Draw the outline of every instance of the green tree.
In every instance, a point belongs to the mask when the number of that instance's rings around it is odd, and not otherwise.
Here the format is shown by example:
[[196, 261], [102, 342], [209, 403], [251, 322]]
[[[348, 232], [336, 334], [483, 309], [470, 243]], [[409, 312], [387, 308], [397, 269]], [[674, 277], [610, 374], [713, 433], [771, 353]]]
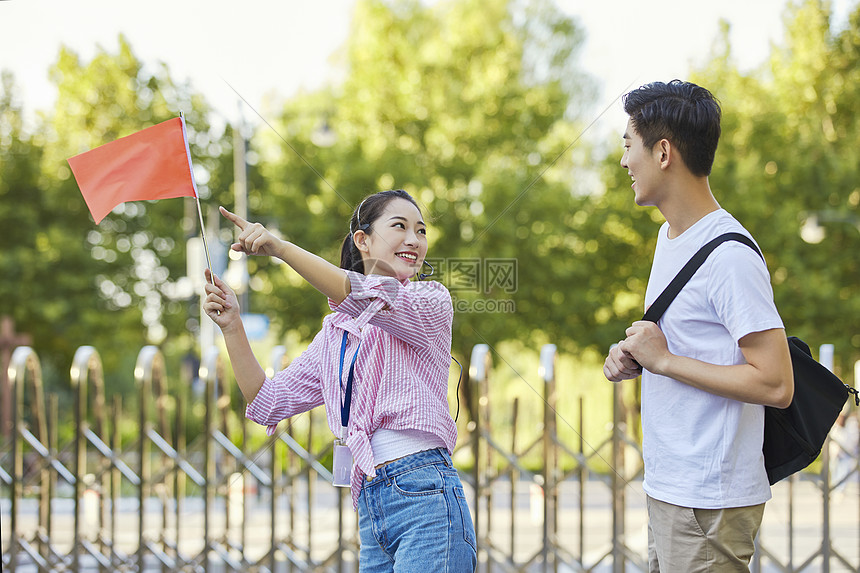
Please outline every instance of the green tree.
[[[4, 200], [0, 206], [0, 217], [10, 223], [9, 228], [23, 229], [21, 236], [10, 235], [6, 240], [19, 242], [8, 249], [9, 276], [17, 277], [11, 291], [5, 299], [21, 329], [31, 333], [47, 372], [67, 370], [77, 347], [88, 343], [100, 350], [113, 390], [127, 391], [137, 351], [146, 343], [161, 344], [168, 356], [177, 357], [193, 348], [194, 341], [187, 327], [188, 303], [177, 282], [185, 273], [185, 242], [188, 235], [196, 232], [196, 212], [178, 200], [128, 203], [95, 226], [67, 164], [67, 158], [186, 112], [192, 155], [203, 176], [202, 197], [208, 195], [207, 178], [220, 175], [219, 142], [210, 132], [205, 102], [186, 85], [174, 82], [163, 64], [151, 70], [137, 59], [125, 39], [120, 37], [116, 55], [100, 49], [90, 62], [83, 62], [71, 51], [62, 47], [50, 74], [57, 88], [56, 109], [43, 115], [35, 134], [28, 139], [17, 136], [6, 137], [12, 151], [3, 150], [2, 159], [15, 165], [7, 178], [4, 164]], [[29, 145], [35, 152], [24, 157], [13, 148]], [[4, 108], [16, 118], [16, 110], [4, 100]]]
[[[707, 64], [691, 72], [690, 80], [710, 88], [721, 101], [723, 111], [721, 140], [710, 181], [718, 201], [752, 232], [763, 248], [772, 277], [775, 298], [789, 333], [801, 336], [815, 348], [825, 342], [836, 344], [837, 368], [848, 379], [853, 362], [860, 357], [860, 340], [856, 318], [860, 301], [853, 293], [860, 278], [856, 254], [860, 245], [860, 192], [856, 180], [860, 118], [858, 83], [860, 48], [860, 8], [855, 8], [845, 28], [836, 33], [832, 28], [829, 4], [821, 0], [809, 0], [789, 6], [785, 14], [785, 41], [773, 47], [770, 59], [748, 73], [740, 72], [730, 44], [728, 23], [723, 25]], [[657, 210], [634, 207], [626, 174], [618, 165], [619, 152], [608, 154], [601, 177], [606, 192], [595, 194], [578, 215], [583, 224], [576, 235], [596, 241], [596, 250], [585, 249], [585, 267], [599, 270], [588, 278], [589, 309], [584, 314], [591, 342], [602, 348], [620, 338], [628, 323], [639, 318], [658, 225], [663, 219]], [[816, 216], [826, 228], [826, 238], [813, 245], [802, 239], [803, 227]]]
[[40, 199], [38, 190], [41, 149], [24, 130], [24, 110], [19, 98], [12, 73], [3, 71], [0, 83], [0, 168], [0, 225], [11, 232], [0, 234], [0, 272], [5, 278], [0, 284], [0, 315], [11, 316], [17, 323], [18, 329], [26, 328], [28, 313], [20, 301], [26, 293], [22, 286], [26, 288], [31, 280], [32, 261], [37, 258], [38, 250], [36, 232], [39, 228]]
[[[723, 106], [723, 134], [711, 181], [720, 202], [753, 232], [765, 253], [773, 279], [775, 298], [789, 332], [804, 338], [814, 348], [826, 342], [835, 344], [842, 374], [849, 375], [853, 362], [860, 357], [860, 339], [856, 318], [860, 303], [853, 293], [860, 276], [855, 254], [860, 246], [860, 193], [856, 181], [860, 111], [856, 85], [860, 38], [859, 12], [856, 8], [843, 32], [831, 30], [829, 4], [820, 0], [807, 0], [786, 10], [786, 33], [783, 45], [775, 46], [767, 65], [746, 75], [737, 71], [725, 29], [709, 65], [694, 75], [693, 80], [713, 87]], [[826, 228], [826, 239], [813, 245], [803, 240], [803, 226], [817, 218]]]
[[[583, 32], [549, 3], [520, 3], [503, 0], [425, 3], [366, 0], [358, 2], [344, 56], [348, 73], [343, 85], [289, 101], [277, 123], [278, 134], [260, 133], [259, 148], [277, 142], [277, 151], [260, 151], [266, 187], [253, 213], [264, 222], [278, 226], [289, 239], [336, 262], [350, 212], [365, 194], [381, 189], [405, 188], [421, 203], [429, 224], [430, 258], [437, 262], [437, 276], [465, 306], [515, 304], [516, 312], [456, 312], [455, 317], [454, 354], [467, 365], [473, 345], [515, 339], [530, 344], [551, 340], [570, 350], [588, 343], [582, 285], [590, 272], [570, 250], [577, 241], [577, 214], [589, 200], [586, 189], [575, 174], [589, 152], [578, 138], [585, 124], [577, 118], [591, 101], [589, 81], [573, 62]], [[325, 301], [291, 272], [281, 274], [269, 261], [251, 261], [252, 273], [264, 278], [259, 285], [267, 310], [283, 320], [282, 329], [296, 329], [305, 339], [318, 328]], [[464, 272], [493, 258], [517, 269], [517, 282], [509, 285], [492, 284], [492, 277], [475, 276], [472, 284]], [[312, 143], [312, 133], [325, 123], [337, 134], [336, 145], [321, 148]], [[454, 268], [456, 258], [471, 266]]]

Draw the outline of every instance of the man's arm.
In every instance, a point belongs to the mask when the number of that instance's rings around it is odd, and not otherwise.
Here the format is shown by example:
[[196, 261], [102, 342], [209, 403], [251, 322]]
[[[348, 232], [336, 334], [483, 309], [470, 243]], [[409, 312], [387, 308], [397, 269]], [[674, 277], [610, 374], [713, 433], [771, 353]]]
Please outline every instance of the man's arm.
[[603, 371], [605, 376], [609, 381], [617, 383], [622, 381], [639, 377], [642, 373], [641, 367], [633, 358], [629, 353], [623, 351], [619, 343], [612, 345], [605, 361]]
[[655, 323], [648, 321], [637, 321], [627, 331], [627, 339], [620, 343], [620, 349], [634, 357], [639, 364], [650, 372], [672, 378], [692, 386], [720, 396], [744, 402], [782, 408], [790, 404], [794, 390], [794, 382], [788, 343], [783, 329], [772, 329], [748, 334], [739, 340], [739, 345], [747, 364], [733, 365], [715, 365], [691, 358], [675, 355], [669, 352], [664, 334]]

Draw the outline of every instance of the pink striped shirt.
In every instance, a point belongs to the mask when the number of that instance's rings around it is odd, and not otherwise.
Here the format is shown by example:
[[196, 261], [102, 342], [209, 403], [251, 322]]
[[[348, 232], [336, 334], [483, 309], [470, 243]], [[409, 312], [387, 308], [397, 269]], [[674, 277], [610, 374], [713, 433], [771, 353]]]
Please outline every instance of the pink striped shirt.
[[[334, 434], [339, 437], [341, 429], [341, 402], [351, 359], [361, 341], [356, 364], [347, 440], [355, 462], [351, 478], [352, 501], [356, 509], [364, 476], [374, 477], [376, 464], [370, 444], [370, 436], [378, 429], [425, 431], [441, 438], [451, 454], [456, 442], [457, 432], [447, 401], [453, 314], [452, 300], [446, 288], [438, 282], [401, 282], [394, 278], [346, 271], [351, 284], [351, 293], [339, 305], [329, 300], [333, 312], [324, 318], [322, 328], [305, 351], [271, 379], [267, 378], [254, 400], [247, 406], [246, 417], [267, 427], [267, 434], [273, 435], [277, 422], [325, 403], [328, 425]], [[344, 330], [349, 333], [342, 382], [338, 377], [341, 344]]]

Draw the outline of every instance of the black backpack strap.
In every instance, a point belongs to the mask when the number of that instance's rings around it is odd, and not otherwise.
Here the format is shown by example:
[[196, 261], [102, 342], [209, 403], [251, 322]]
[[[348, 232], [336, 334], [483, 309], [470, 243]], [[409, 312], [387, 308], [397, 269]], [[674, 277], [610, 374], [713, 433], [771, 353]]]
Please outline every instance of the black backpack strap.
[[752, 240], [745, 235], [740, 233], [731, 232], [720, 235], [703, 246], [697, 252], [685, 265], [647, 310], [642, 320], [658, 322], [673, 300], [700, 267], [715, 248], [724, 242], [731, 240], [740, 242], [750, 247], [764, 260], [761, 252]]

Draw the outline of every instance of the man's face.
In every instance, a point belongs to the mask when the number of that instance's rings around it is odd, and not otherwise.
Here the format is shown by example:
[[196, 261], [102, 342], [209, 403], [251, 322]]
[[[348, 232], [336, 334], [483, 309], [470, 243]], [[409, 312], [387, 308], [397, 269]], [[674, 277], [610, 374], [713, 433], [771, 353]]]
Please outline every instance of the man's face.
[[626, 169], [633, 182], [631, 186], [634, 191], [634, 199], [637, 205], [644, 206], [648, 205], [652, 206], [656, 204], [656, 195], [661, 174], [659, 156], [655, 146], [649, 149], [644, 146], [642, 139], [632, 126], [632, 120], [628, 120], [627, 126], [623, 137], [624, 145], [624, 152], [620, 163], [622, 167]]

